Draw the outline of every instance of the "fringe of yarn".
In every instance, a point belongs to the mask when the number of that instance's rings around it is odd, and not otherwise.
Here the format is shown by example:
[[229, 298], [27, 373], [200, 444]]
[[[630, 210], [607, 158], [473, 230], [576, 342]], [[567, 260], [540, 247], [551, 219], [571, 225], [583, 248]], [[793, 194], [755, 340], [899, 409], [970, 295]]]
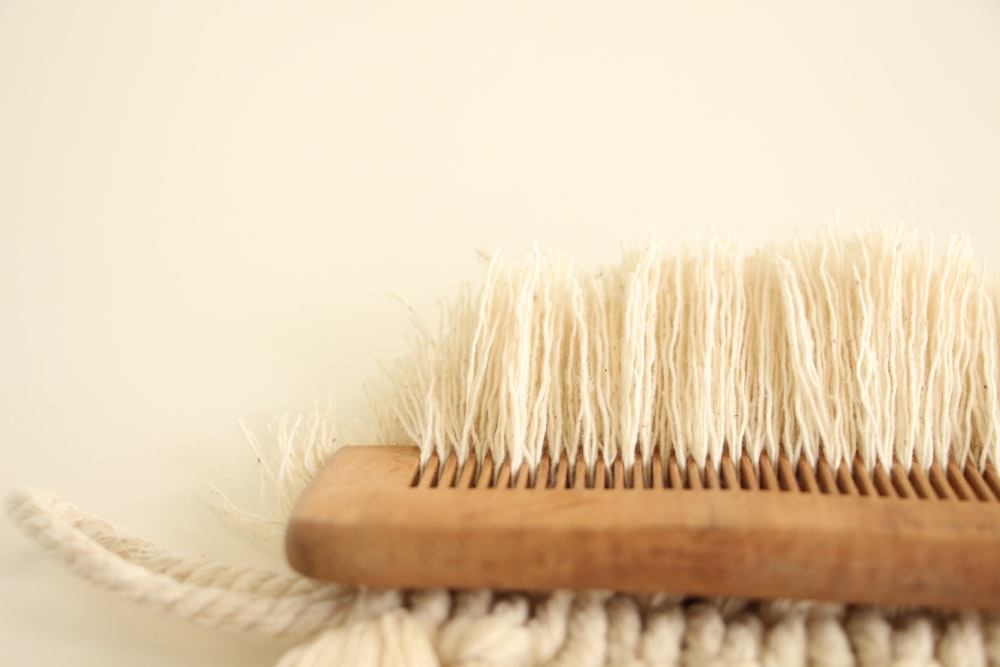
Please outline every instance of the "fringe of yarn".
[[419, 445], [425, 462], [432, 454], [510, 460], [513, 473], [523, 464], [536, 468], [544, 450], [582, 457], [592, 469], [600, 455], [607, 461], [621, 455], [627, 469], [638, 455], [648, 466], [654, 450], [677, 454], [677, 461], [718, 467], [724, 451], [758, 460], [764, 451], [776, 462], [779, 452], [813, 462], [821, 455], [834, 465], [859, 455], [869, 468], [894, 461], [928, 467], [937, 460], [971, 461], [981, 468], [1000, 459], [1000, 373], [998, 329], [1000, 282], [971, 259], [966, 239], [955, 239], [941, 257], [934, 254], [932, 240], [895, 229], [841, 235], [831, 230], [818, 238], [771, 245], [746, 254], [735, 243], [712, 240], [674, 255], [657, 246], [626, 250], [619, 265], [588, 276], [575, 271], [570, 259], [537, 249], [525, 260], [512, 262], [495, 255], [479, 292], [465, 288], [446, 311], [437, 334], [418, 321], [410, 355], [383, 366], [370, 391], [380, 443]]
[[214, 486], [209, 487], [209, 499], [232, 524], [255, 540], [272, 545], [283, 544], [285, 526], [294, 504], [332, 455], [343, 444], [339, 441], [333, 401], [329, 398], [325, 406], [316, 401], [310, 410], [299, 415], [285, 414], [275, 419], [267, 428], [261, 439], [241, 421], [240, 425], [251, 449], [259, 464], [260, 502], [264, 515], [237, 507], [221, 490]]

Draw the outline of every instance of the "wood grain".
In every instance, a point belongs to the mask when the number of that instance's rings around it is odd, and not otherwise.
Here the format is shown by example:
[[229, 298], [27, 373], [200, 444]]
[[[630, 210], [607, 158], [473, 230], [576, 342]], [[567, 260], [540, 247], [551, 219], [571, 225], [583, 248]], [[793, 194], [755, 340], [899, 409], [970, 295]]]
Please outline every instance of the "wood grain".
[[[778, 489], [708, 488], [692, 464], [686, 470], [690, 488], [632, 488], [613, 482], [611, 488], [590, 488], [580, 466], [564, 477], [560, 488], [469, 488], [469, 467], [433, 460], [418, 480], [418, 450], [404, 447], [350, 447], [339, 450], [295, 507], [287, 532], [287, 555], [293, 567], [312, 578], [374, 586], [484, 588], [527, 590], [590, 589], [774, 598], [820, 599], [864, 603], [1000, 609], [1000, 502], [968, 502], [955, 493], [931, 503], [919, 498], [885, 497], [855, 468], [853, 476], [867, 496], [851, 489], [838, 493]], [[794, 483], [790, 462], [779, 460], [779, 474]], [[431, 487], [424, 477], [451, 481], [454, 485]], [[932, 469], [932, 477], [939, 485], [948, 476]], [[620, 478], [622, 468], [612, 465], [612, 480]]]

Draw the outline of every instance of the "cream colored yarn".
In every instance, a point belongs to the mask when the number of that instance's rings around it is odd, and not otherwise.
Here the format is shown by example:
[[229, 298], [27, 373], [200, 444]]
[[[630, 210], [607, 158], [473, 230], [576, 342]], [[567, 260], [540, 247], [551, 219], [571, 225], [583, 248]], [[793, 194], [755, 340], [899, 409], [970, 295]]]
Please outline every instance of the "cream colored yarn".
[[[575, 275], [568, 260], [538, 252], [521, 264], [494, 259], [481, 292], [463, 291], [436, 336], [419, 327], [413, 355], [386, 365], [371, 394], [380, 442], [419, 444], [423, 453], [457, 451], [460, 457], [509, 456], [515, 466], [536, 464], [543, 447], [581, 452], [589, 462], [618, 452], [647, 461], [653, 447], [692, 455], [699, 465], [716, 465], [725, 447], [836, 459], [860, 454], [868, 464], [894, 456], [923, 465], [948, 457], [981, 465], [998, 459], [997, 352], [998, 284], [955, 243], [938, 259], [928, 241], [891, 230], [770, 247], [745, 256], [733, 245], [710, 242], [685, 255], [669, 255], [655, 248], [627, 251], [621, 266], [591, 277]], [[761, 665], [770, 666], [924, 665], [1000, 667], [1000, 616], [778, 601], [705, 600], [595, 592], [530, 595], [499, 592], [369, 590], [314, 582], [292, 574], [231, 567], [184, 556], [129, 535], [47, 493], [15, 491], [7, 499], [7, 514], [24, 533], [80, 576], [129, 599], [207, 627], [303, 641], [281, 658], [281, 667], [331, 665], [564, 666]], [[249, 438], [262, 464], [262, 492], [274, 516], [259, 517], [240, 511], [220, 496], [222, 511], [256, 538], [278, 540], [291, 504], [339, 444], [331, 411], [316, 406], [300, 418], [279, 418], [264, 439]]]
[[384, 366], [372, 389], [380, 442], [420, 445], [425, 459], [432, 454], [511, 460], [512, 474], [523, 464], [536, 467], [543, 451], [581, 453], [589, 465], [621, 455], [628, 471], [637, 455], [648, 466], [654, 449], [717, 468], [727, 447], [737, 457], [744, 449], [755, 462], [765, 451], [774, 462], [779, 451], [814, 461], [820, 453], [834, 466], [859, 454], [869, 467], [899, 459], [907, 468], [913, 460], [926, 469], [934, 460], [998, 464], [1000, 457], [1000, 324], [1000, 281], [972, 259], [965, 239], [955, 239], [941, 257], [934, 254], [932, 240], [892, 229], [798, 240], [745, 253], [735, 244], [710, 240], [684, 253], [668, 253], [656, 245], [625, 251], [621, 262], [594, 275], [580, 275], [567, 258], [537, 250], [525, 260], [510, 262], [495, 256], [480, 291], [464, 290], [447, 311], [437, 336], [419, 322], [411, 354]]

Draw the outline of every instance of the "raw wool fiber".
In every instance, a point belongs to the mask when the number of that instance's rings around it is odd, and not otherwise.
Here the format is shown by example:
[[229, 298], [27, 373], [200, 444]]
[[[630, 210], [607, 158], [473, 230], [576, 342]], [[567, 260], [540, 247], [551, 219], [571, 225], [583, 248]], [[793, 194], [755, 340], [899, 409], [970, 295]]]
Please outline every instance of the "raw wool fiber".
[[[829, 359], [813, 347], [812, 367], [789, 353], [764, 370], [746, 332], [770, 329], [746, 323], [739, 355], [723, 358], [690, 340], [685, 343], [694, 361], [671, 366], [655, 363], [663, 322], [607, 289], [616, 284], [624, 295], [633, 275], [647, 276], [673, 262], [657, 250], [627, 253], [623, 270], [586, 279], [571, 279], [569, 265], [539, 253], [524, 274], [495, 260], [480, 298], [464, 293], [437, 343], [423, 332], [414, 357], [389, 366], [372, 401], [381, 438], [400, 433], [408, 437], [383, 443], [419, 443], [425, 451], [467, 445], [466, 456], [486, 454], [489, 434], [505, 438], [496, 453], [531, 463], [540, 429], [543, 443], [603, 453], [621, 432], [647, 447], [682, 447], [702, 462], [716, 461], [713, 447], [674, 439], [697, 432], [750, 446], [754, 435], [769, 434], [773, 447], [830, 447], [818, 425], [867, 434], [872, 459], [882, 457], [912, 430], [884, 420], [903, 393], [911, 414], [954, 435], [942, 450], [915, 437], [912, 452], [929, 456], [996, 458], [993, 422], [978, 390], [980, 378], [995, 378], [995, 352], [984, 348], [995, 332], [995, 282], [974, 267], [958, 245], [941, 260], [932, 260], [929, 246], [893, 232], [772, 249], [740, 259], [734, 247], [709, 245], [686, 257], [680, 272], [697, 293], [704, 272], [718, 280], [674, 309], [688, 319], [666, 339], [678, 345], [686, 331], [727, 341], [740, 323], [772, 321], [794, 342], [816, 329], [790, 330], [784, 313], [807, 313], [795, 323], [821, 322], [868, 342], [847, 343], [831, 334], [845, 356], [863, 348], [858, 368], [829, 386], [852, 382], [883, 401], [864, 412], [836, 412], [802, 387], [775, 395], [772, 400], [801, 413], [781, 419], [774, 404], [724, 395], [760, 411], [713, 418], [706, 407], [698, 420], [676, 424], [668, 396], [689, 396], [701, 385], [706, 359], [745, 387], [770, 386], [830, 372]], [[506, 592], [377, 590], [315, 582], [295, 574], [230, 566], [183, 555], [137, 538], [44, 492], [14, 491], [7, 499], [7, 515], [23, 532], [71, 570], [103, 588], [157, 610], [214, 629], [303, 642], [283, 655], [279, 667], [357, 666], [361, 667], [668, 666], [881, 666], [1000, 667], [1000, 615], [872, 608], [807, 602], [686, 599], [667, 595], [637, 596], [598, 592], [527, 595]], [[298, 418], [283, 417], [251, 444], [261, 462], [262, 494], [272, 514], [258, 517], [222, 503], [228, 516], [257, 538], [278, 538], [292, 503], [340, 443], [332, 412], [318, 407]], [[631, 394], [624, 379], [592, 373], [586, 385], [595, 393], [560, 391], [575, 374], [552, 363], [545, 391], [533, 388], [535, 351], [579, 360], [598, 341], [588, 372], [611, 358], [612, 330], [633, 341], [649, 341], [629, 363], [638, 369]], [[830, 308], [825, 315], [801, 295], [806, 286], [753, 281], [809, 274], [809, 257], [846, 271], [851, 257], [865, 261], [856, 272], [828, 273], [847, 314]], [[537, 321], [562, 335], [523, 351], [503, 329], [512, 311], [527, 313], [542, 282], [552, 290]], [[745, 298], [743, 313], [691, 322], [695, 305], [737, 298], [724, 287], [726, 262], [739, 260]], [[556, 290], [570, 290], [569, 312], [609, 328], [592, 336], [554, 328], [566, 306]], [[925, 309], [891, 316], [894, 300], [865, 285], [875, 276], [909, 294]], [[516, 351], [524, 365], [503, 370], [467, 360], [486, 360], [488, 349]], [[904, 385], [883, 350], [904, 354], [915, 361]], [[947, 389], [946, 400], [913, 389], [922, 376]], [[535, 398], [529, 410], [487, 407], [518, 396]], [[560, 405], [577, 406], [573, 426], [561, 425]], [[665, 379], [677, 383], [678, 393], [648, 391]], [[756, 374], [739, 374], [743, 359], [757, 358]], [[534, 288], [517, 288], [519, 276], [535, 271]], [[878, 328], [902, 322], [904, 333], [888, 334]], [[444, 410], [448, 396], [465, 401], [460, 409]], [[534, 317], [528, 322], [513, 320], [534, 338]], [[598, 290], [610, 298], [589, 302], [588, 289]], [[630, 319], [594, 314], [598, 305]], [[471, 349], [461, 353], [462, 341], [489, 341]], [[926, 338], [912, 328], [926, 316]], [[948, 363], [958, 361], [968, 376], [960, 376]], [[723, 394], [708, 394], [690, 400], [712, 401]], [[908, 271], [925, 266], [920, 282]], [[936, 379], [949, 369], [952, 385]], [[618, 417], [628, 406], [637, 406], [632, 416]], [[711, 271], [695, 260], [709, 256]], [[631, 334], [641, 324], [646, 336]], [[755, 283], [762, 293], [744, 289]]]
[[371, 392], [379, 443], [419, 445], [423, 459], [455, 453], [460, 464], [470, 457], [510, 461], [513, 475], [524, 464], [534, 470], [545, 451], [583, 457], [591, 471], [600, 454], [607, 462], [620, 454], [628, 471], [638, 454], [649, 472], [653, 450], [717, 468], [727, 448], [735, 460], [744, 450], [756, 462], [764, 452], [776, 463], [779, 452], [814, 463], [821, 454], [834, 466], [859, 454], [870, 470], [878, 462], [928, 467], [935, 461], [972, 461], [981, 468], [1000, 457], [998, 330], [1000, 283], [971, 258], [965, 240], [955, 240], [942, 257], [934, 256], [931, 240], [893, 229], [842, 236], [830, 231], [818, 238], [768, 246], [746, 255], [735, 243], [708, 241], [683, 254], [671, 254], [656, 246], [626, 251], [619, 265], [592, 275], [578, 275], [567, 258], [537, 250], [518, 263], [495, 257], [478, 294], [466, 288], [446, 313], [437, 337], [419, 321], [411, 355], [384, 366]]

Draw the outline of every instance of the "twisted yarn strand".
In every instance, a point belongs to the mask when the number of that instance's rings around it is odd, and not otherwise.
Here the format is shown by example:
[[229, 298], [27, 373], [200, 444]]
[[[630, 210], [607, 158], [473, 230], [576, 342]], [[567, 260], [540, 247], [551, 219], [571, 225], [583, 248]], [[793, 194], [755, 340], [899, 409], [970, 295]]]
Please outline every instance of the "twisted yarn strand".
[[79, 576], [119, 596], [206, 627], [271, 637], [306, 637], [333, 623], [341, 622], [359, 600], [359, 593], [355, 590], [249, 568], [220, 565], [200, 559], [184, 557], [121, 532], [106, 522], [81, 511], [52, 494], [18, 490], [9, 494], [6, 504], [7, 514], [19, 529], [43, 548], [49, 555]]

